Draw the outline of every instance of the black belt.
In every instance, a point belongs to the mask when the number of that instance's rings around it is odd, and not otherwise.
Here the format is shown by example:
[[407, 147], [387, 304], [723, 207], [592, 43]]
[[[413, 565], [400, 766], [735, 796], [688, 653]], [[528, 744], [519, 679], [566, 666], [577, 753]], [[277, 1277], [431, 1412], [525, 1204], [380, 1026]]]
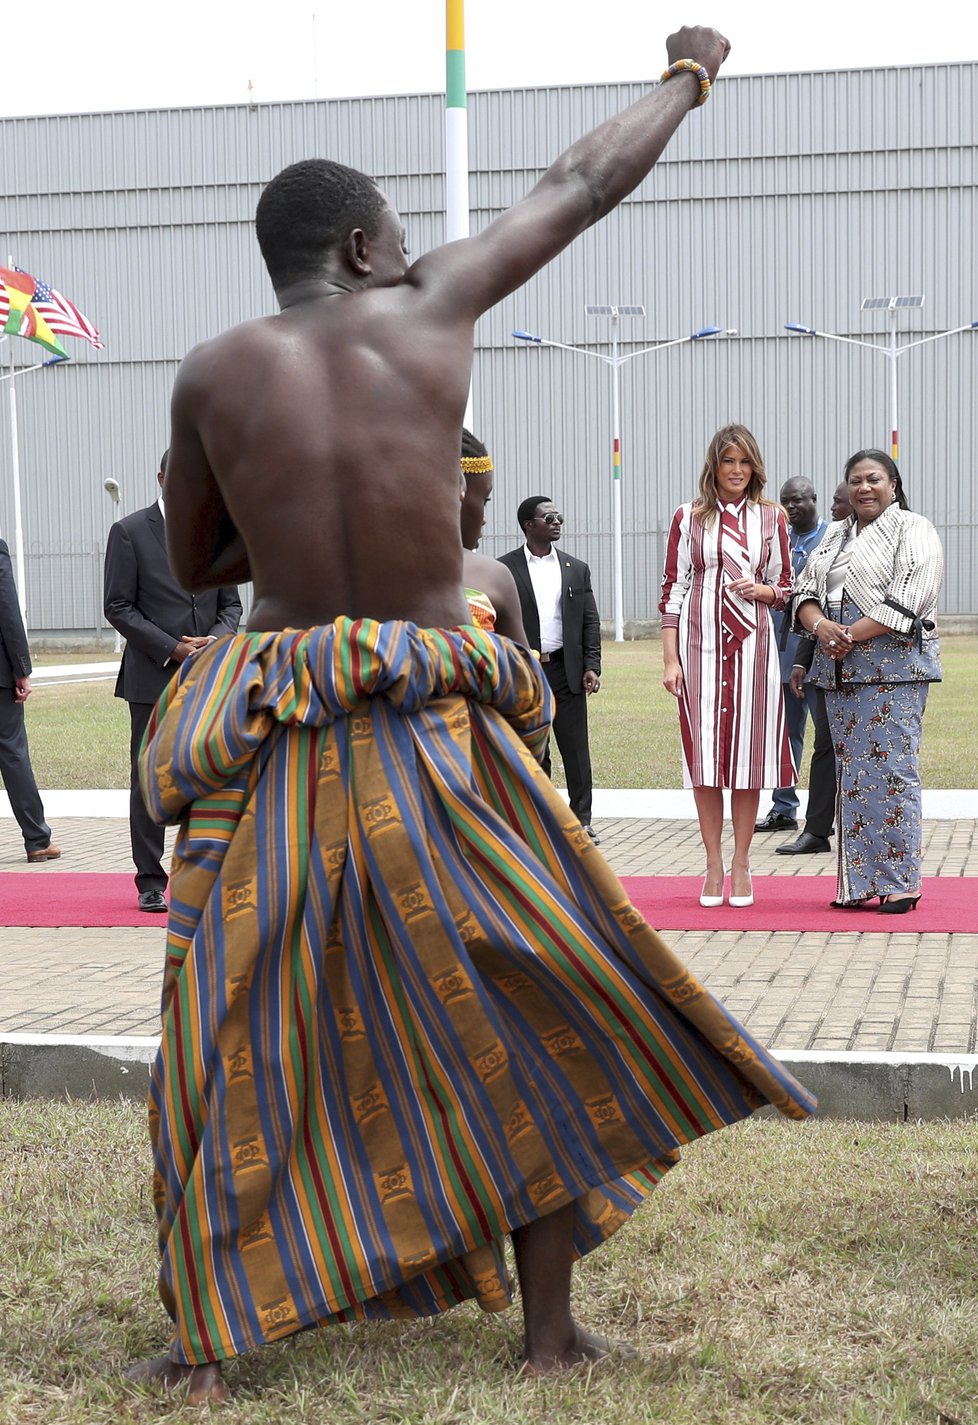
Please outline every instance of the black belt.
[[541, 663], [547, 663], [553, 661], [563, 661], [564, 654], [564, 650], [561, 648], [547, 652], [543, 652], [540, 656]]

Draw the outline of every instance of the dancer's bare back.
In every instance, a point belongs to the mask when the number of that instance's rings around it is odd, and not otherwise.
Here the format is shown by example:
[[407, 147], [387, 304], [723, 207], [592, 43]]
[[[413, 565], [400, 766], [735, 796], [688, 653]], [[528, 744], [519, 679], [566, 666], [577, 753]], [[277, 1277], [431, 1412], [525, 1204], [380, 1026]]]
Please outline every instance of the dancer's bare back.
[[458, 513], [458, 432], [463, 418], [472, 354], [472, 322], [422, 338], [413, 312], [426, 306], [416, 287], [405, 285], [325, 294], [238, 329], [193, 352], [183, 366], [174, 400], [172, 462], [177, 441], [199, 442], [232, 522], [242, 538], [256, 591], [249, 626], [261, 629], [314, 626], [342, 614], [414, 621], [427, 626], [452, 626], [466, 621]]

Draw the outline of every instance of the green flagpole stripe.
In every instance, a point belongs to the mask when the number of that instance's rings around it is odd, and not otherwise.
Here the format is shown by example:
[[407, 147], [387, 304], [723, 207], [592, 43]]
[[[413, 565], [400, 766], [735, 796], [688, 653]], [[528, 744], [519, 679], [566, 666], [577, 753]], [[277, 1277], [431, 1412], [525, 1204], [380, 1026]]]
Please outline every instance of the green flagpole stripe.
[[467, 99], [465, 77], [465, 50], [447, 50], [446, 55], [446, 107], [466, 109], [467, 105]]

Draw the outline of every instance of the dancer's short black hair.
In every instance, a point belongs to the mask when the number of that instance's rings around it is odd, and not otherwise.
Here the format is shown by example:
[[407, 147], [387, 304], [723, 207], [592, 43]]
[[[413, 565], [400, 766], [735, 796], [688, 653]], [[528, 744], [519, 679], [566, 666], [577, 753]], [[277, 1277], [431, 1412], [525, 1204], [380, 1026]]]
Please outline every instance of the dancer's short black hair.
[[517, 515], [520, 532], [525, 534], [525, 524], [535, 517], [537, 507], [543, 503], [552, 503], [551, 496], [537, 495], [523, 500], [518, 507]]
[[330, 160], [310, 159], [290, 165], [269, 182], [259, 200], [256, 212], [256, 234], [271, 280], [275, 286], [321, 275], [326, 255], [359, 226], [370, 237], [375, 237], [386, 199], [374, 179], [356, 170]]
[[160, 458], [159, 469], [159, 473], [165, 474], [169, 453], [169, 448], [167, 448]]

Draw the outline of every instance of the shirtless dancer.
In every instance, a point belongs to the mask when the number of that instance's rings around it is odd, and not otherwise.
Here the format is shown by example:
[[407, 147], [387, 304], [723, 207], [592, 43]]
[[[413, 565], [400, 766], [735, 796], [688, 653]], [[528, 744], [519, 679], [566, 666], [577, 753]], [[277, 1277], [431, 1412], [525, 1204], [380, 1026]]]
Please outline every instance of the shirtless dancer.
[[[338, 678], [350, 668], [329, 650], [356, 648], [357, 669], [372, 656], [373, 637], [401, 639], [404, 629], [420, 628], [426, 669], [449, 641], [454, 652], [445, 665], [446, 677], [476, 669], [460, 698], [436, 706], [463, 707], [466, 729], [472, 723], [472, 748], [494, 738], [492, 768], [508, 758], [529, 787], [530, 803], [554, 846], [552, 865], [527, 861], [526, 847], [493, 810], [489, 833], [523, 877], [524, 897], [544, 896], [544, 939], [557, 922], [571, 921], [593, 887], [610, 908], [621, 895], [620, 887], [542, 777], [526, 747], [546, 736], [547, 691], [527, 654], [503, 640], [462, 627], [470, 622], [463, 587], [459, 516], [459, 434], [469, 385], [475, 323], [482, 314], [530, 278], [575, 238], [609, 212], [642, 181], [729, 51], [728, 41], [711, 29], [687, 28], [668, 38], [668, 61], [694, 60], [702, 75], [680, 67], [664, 84], [566, 150], [525, 198], [474, 237], [443, 246], [410, 262], [404, 228], [392, 204], [370, 179], [340, 166], [313, 161], [288, 168], [268, 185], [258, 206], [257, 233], [281, 309], [278, 315], [249, 322], [192, 350], [181, 366], [174, 391], [167, 489], [167, 531], [171, 562], [181, 584], [194, 590], [253, 580], [255, 595], [247, 633], [217, 645], [194, 661], [161, 704], [144, 768], [144, 787], [160, 819], [179, 820], [183, 828], [176, 854], [161, 1056], [155, 1074], [152, 1107], [163, 1262], [160, 1290], [177, 1326], [170, 1357], [140, 1368], [140, 1379], [159, 1378], [170, 1384], [189, 1378], [191, 1402], [225, 1398], [220, 1360], [315, 1322], [388, 1314], [394, 1302], [420, 1314], [474, 1295], [495, 1310], [509, 1299], [486, 1254], [502, 1230], [513, 1234], [522, 1295], [525, 1369], [537, 1373], [599, 1357], [608, 1343], [578, 1327], [569, 1310], [572, 1259], [614, 1229], [677, 1155], [670, 1147], [648, 1147], [652, 1113], [634, 1112], [629, 1123], [616, 1116], [618, 1103], [647, 1072], [648, 1046], [632, 1064], [631, 1075], [613, 1079], [611, 1099], [589, 1087], [579, 1101], [571, 1093], [576, 1064], [556, 1067], [563, 1049], [552, 1039], [538, 1073], [561, 1078], [573, 1108], [554, 1124], [528, 1136], [559, 1159], [566, 1138], [591, 1134], [598, 1159], [607, 1156], [611, 1197], [600, 1197], [593, 1177], [574, 1194], [561, 1185], [573, 1179], [580, 1156], [558, 1173], [547, 1171], [515, 1186], [494, 1218], [489, 1152], [496, 1151], [511, 1172], [506, 1143], [518, 1160], [527, 1140], [513, 1113], [524, 1110], [520, 1094], [532, 1093], [519, 1078], [522, 1051], [508, 1056], [508, 1107], [485, 1119], [486, 1139], [473, 1146], [465, 1136], [471, 1125], [463, 1111], [446, 1136], [435, 1122], [429, 1129], [452, 1170], [441, 1179], [431, 1173], [431, 1158], [413, 1160], [415, 1119], [408, 1122], [409, 1157], [388, 1174], [381, 1156], [391, 1131], [370, 1138], [375, 1107], [392, 1122], [402, 1081], [395, 1072], [355, 1101], [363, 1144], [330, 1175], [329, 1164], [345, 1145], [346, 1118], [336, 1130], [332, 1115], [345, 1113], [344, 1101], [327, 1093], [318, 1109], [306, 1108], [302, 1142], [286, 1144], [292, 1157], [282, 1166], [282, 1134], [316, 1077], [305, 1061], [276, 1077], [291, 1052], [301, 1058], [304, 1044], [281, 1038], [274, 1045], [279, 1058], [269, 1069], [267, 1046], [234, 1035], [261, 1032], [296, 1013], [294, 998], [258, 1009], [260, 995], [269, 995], [268, 920], [285, 903], [286, 922], [296, 903], [286, 901], [305, 874], [303, 896], [321, 894], [316, 875], [348, 896], [362, 890], [360, 879], [336, 870], [326, 851], [341, 863], [358, 853], [382, 855], [385, 827], [415, 813], [416, 781], [394, 794], [395, 806], [366, 816], [361, 782], [341, 811], [351, 820], [341, 825], [335, 841], [324, 846], [335, 830], [335, 804], [320, 789], [310, 843], [289, 829], [273, 836], [262, 817], [275, 817], [278, 808], [263, 802], [256, 819], [251, 805], [235, 820], [248, 797], [279, 795], [267, 785], [294, 777], [288, 797], [307, 795], [309, 775], [293, 754], [296, 726], [307, 714], [312, 663], [325, 647], [329, 655], [317, 669], [316, 695], [325, 698], [322, 667]], [[701, 990], [655, 934], [625, 917], [611, 974], [637, 954], [664, 967], [639, 976], [659, 987], [649, 1015], [663, 999], [681, 1007], [678, 1016], [699, 1026], [682, 1048], [683, 1066], [704, 1052], [702, 1035], [721, 1045], [704, 1072], [704, 1083], [729, 1073], [722, 1108], [711, 1103], [693, 1128], [684, 1124], [670, 1141], [675, 1144], [750, 1112], [760, 1102], [770, 1101], [794, 1117], [810, 1111], [810, 1099]], [[378, 934], [383, 949], [415, 912], [381, 917], [389, 882], [384, 872], [355, 916], [322, 891], [329, 913], [346, 917], [306, 963], [306, 941], [285, 932], [276, 946], [297, 956], [290, 974], [322, 974], [325, 1009], [302, 1025], [325, 1036], [317, 1048], [322, 1066], [333, 1052], [345, 1054], [344, 1073], [355, 1074], [371, 1031], [338, 994], [354, 994], [347, 976], [358, 961], [346, 941]], [[312, 729], [322, 779], [335, 789], [345, 776], [366, 777], [379, 760], [356, 762], [358, 730], [371, 720], [395, 741], [413, 718], [393, 719], [372, 691], [355, 728], [345, 731]], [[430, 892], [448, 905], [435, 937], [464, 922], [474, 902], [482, 906], [475, 941], [478, 952], [501, 903], [479, 901], [498, 862], [483, 871], [484, 880], [463, 881], [472, 866], [463, 859]], [[219, 802], [208, 799], [214, 765], [239, 755], [237, 736], [249, 747], [253, 728], [270, 726], [269, 699], [280, 722], [268, 736], [270, 748], [278, 735], [282, 762], [255, 760], [253, 775], [245, 770]], [[428, 1236], [432, 1215], [443, 1210], [462, 1147], [471, 1153], [482, 1203], [474, 1205], [472, 1182], [443, 1243], [441, 1259], [432, 1259]], [[363, 1175], [353, 1226], [335, 1213], [318, 1239], [302, 1213], [319, 1212], [341, 1180], [344, 1191], [371, 1144], [380, 1156]], [[528, 983], [499, 962], [513, 944], [511, 923], [488, 948], [489, 1024], [495, 1023], [506, 994], [518, 1001]], [[521, 718], [518, 742], [493, 706], [482, 708], [491, 695], [477, 684], [488, 665], [505, 671], [510, 686], [525, 685], [536, 710], [520, 704], [510, 720]], [[586, 1047], [598, 1061], [613, 1041], [616, 1054], [632, 1032], [633, 1009], [625, 1010]], [[394, 1252], [393, 1281], [359, 1255], [403, 1228], [406, 1247]], [[284, 1218], [283, 1195], [307, 1189], [309, 1141], [320, 1131], [317, 1186], [294, 1209], [299, 1221]], [[370, 963], [378, 976], [393, 963], [395, 975], [421, 951], [420, 931], [396, 943], [402, 959], [380, 956]], [[219, 686], [231, 701], [252, 676], [258, 690], [247, 704], [230, 703], [223, 721], [204, 727]], [[481, 775], [473, 750], [472, 772], [452, 783], [450, 806], [478, 819], [484, 804], [467, 803], [467, 777]], [[451, 1097], [456, 1078], [430, 1083], [426, 1076], [410, 1112], [427, 1112], [429, 1093]], [[495, 1091], [497, 1065], [482, 1066], [483, 1076], [473, 1090], [480, 1115]], [[429, 767], [443, 724], [436, 733], [417, 736], [418, 765]], [[246, 970], [230, 969], [254, 922], [260, 925]], [[330, 1270], [321, 1267], [321, 1257], [341, 1228], [347, 1245]], [[257, 871], [231, 874], [239, 844], [249, 844]], [[607, 955], [604, 945], [619, 933], [604, 922], [585, 953]], [[451, 999], [435, 964], [421, 973], [419, 994], [435, 983]], [[187, 1038], [190, 1023], [203, 1036], [217, 1023], [216, 1040], [205, 1050]], [[355, 1267], [375, 1290], [339, 1290]], [[456, 1010], [436, 1047], [447, 1054], [462, 1011]], [[316, 1265], [337, 1290], [321, 1299], [313, 1289]], [[447, 759], [441, 787], [448, 786], [455, 766], [449, 738], [442, 738]], [[582, 998], [576, 991], [559, 1009], [573, 1023]], [[477, 999], [456, 963], [464, 1009]], [[207, 1197], [223, 1174], [229, 1184], [216, 1207]], [[489, 1211], [489, 1227], [482, 1236], [470, 1226], [474, 1215]], [[549, 1003], [531, 997], [520, 1014], [543, 1013]], [[524, 957], [539, 956], [533, 935], [519, 942]], [[454, 940], [453, 952], [465, 967], [469, 941]], [[646, 993], [637, 982], [623, 980], [623, 998]], [[270, 1100], [277, 1093], [285, 1097], [281, 1114], [271, 1120]], [[450, 732], [464, 741], [461, 715], [453, 711]], [[418, 836], [398, 842], [402, 854], [415, 855]], [[452, 1071], [464, 1077], [475, 1058], [461, 1058]], [[218, 914], [212, 917], [206, 899], [213, 884]], [[484, 800], [493, 797], [491, 779], [479, 784]], [[197, 851], [195, 826], [198, 816], [206, 825]], [[436, 1074], [440, 1059], [426, 1061], [425, 1075]], [[441, 1003], [430, 997], [423, 1001], [434, 1017]], [[566, 895], [547, 876], [565, 877]], [[198, 758], [193, 750], [199, 739], [210, 739]], [[379, 1058], [388, 1050], [385, 1037], [374, 1050]], [[525, 1017], [506, 1023], [514, 1035]], [[428, 819], [422, 833], [445, 825]], [[425, 1020], [423, 1034], [442, 1032]], [[224, 1020], [206, 997], [215, 994]], [[285, 870], [271, 864], [274, 855], [283, 857]], [[290, 1264], [284, 1277], [278, 1265], [287, 1257]], [[245, 1281], [253, 1287], [251, 1298], [242, 1295]], [[589, 1127], [587, 1104], [598, 1114]], [[457, 904], [455, 878], [464, 882]], [[581, 1203], [595, 1210], [586, 1221]], [[582, 1022], [577, 1041], [590, 1030]], [[544, 1041], [532, 1039], [527, 1053]], [[198, 1234], [209, 1230], [206, 1247]]]

